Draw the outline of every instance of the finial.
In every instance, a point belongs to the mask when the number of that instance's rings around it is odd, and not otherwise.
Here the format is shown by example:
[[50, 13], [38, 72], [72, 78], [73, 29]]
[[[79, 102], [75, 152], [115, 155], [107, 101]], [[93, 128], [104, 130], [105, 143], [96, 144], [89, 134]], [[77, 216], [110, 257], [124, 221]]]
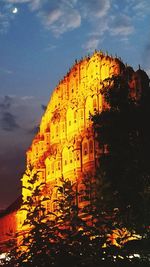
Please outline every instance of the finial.
[[141, 70], [140, 63], [139, 65], [139, 70]]

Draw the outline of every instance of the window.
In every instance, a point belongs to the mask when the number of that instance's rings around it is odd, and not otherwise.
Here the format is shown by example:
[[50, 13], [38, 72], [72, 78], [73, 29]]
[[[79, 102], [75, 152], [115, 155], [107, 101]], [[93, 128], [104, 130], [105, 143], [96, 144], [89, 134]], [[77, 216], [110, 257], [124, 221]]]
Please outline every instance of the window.
[[64, 165], [67, 165], [67, 160], [65, 160], [64, 163]]
[[81, 110], [81, 119], [83, 119], [83, 110]]
[[84, 156], [88, 154], [88, 147], [87, 143], [84, 143], [83, 148], [83, 154]]
[[80, 158], [80, 153], [78, 152], [77, 151], [76, 158], [78, 162]]
[[65, 125], [63, 123], [62, 128], [63, 133], [65, 130]]
[[56, 126], [56, 135], [58, 138], [58, 126]]
[[62, 169], [61, 168], [61, 165], [59, 161], [58, 163], [58, 170]]
[[94, 141], [90, 140], [89, 145], [89, 153], [93, 153], [93, 142]]
[[96, 108], [97, 104], [96, 103], [96, 99], [93, 99], [93, 108]]
[[74, 123], [76, 123], [77, 115], [77, 111], [75, 111], [74, 114]]
[[70, 163], [74, 162], [73, 161], [73, 155], [72, 151], [69, 151], [69, 155]]
[[51, 165], [51, 170], [53, 174], [54, 172], [54, 161]]

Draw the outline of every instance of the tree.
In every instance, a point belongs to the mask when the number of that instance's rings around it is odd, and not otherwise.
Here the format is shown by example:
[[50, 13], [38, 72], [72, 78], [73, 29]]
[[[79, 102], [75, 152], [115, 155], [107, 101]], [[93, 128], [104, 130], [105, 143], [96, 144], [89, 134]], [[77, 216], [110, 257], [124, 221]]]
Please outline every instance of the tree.
[[96, 113], [92, 118], [96, 138], [98, 142], [101, 153], [99, 160], [100, 169], [102, 176], [102, 178], [110, 182], [113, 194], [112, 195], [112, 201], [114, 193], [116, 195], [117, 205], [123, 226], [128, 229], [134, 234], [135, 232], [145, 235], [149, 226], [150, 211], [149, 207], [150, 201], [150, 196], [149, 192], [150, 184], [150, 167], [149, 160], [150, 142], [149, 137], [150, 131], [148, 125], [147, 117], [150, 116], [150, 109], [149, 105], [150, 97], [150, 89], [148, 84], [138, 98], [133, 98], [127, 81], [126, 76], [115, 76], [105, 81], [106, 86], [101, 91], [104, 100], [107, 106], [100, 114]]
[[8, 256], [10, 259], [7, 263], [8, 266], [18, 267], [21, 266], [32, 266], [36, 267], [43, 266], [49, 266], [54, 265], [55, 257], [53, 256], [55, 253], [55, 245], [58, 241], [57, 239], [57, 235], [55, 235], [54, 221], [50, 219], [50, 214], [46, 213], [45, 205], [45, 201], [47, 201], [47, 199], [42, 193], [44, 187], [46, 186], [45, 183], [41, 183], [39, 177], [38, 173], [31, 167], [29, 167], [26, 172], [27, 180], [27, 186], [25, 188], [28, 192], [28, 194], [22, 205], [21, 210], [25, 212], [26, 216], [22, 227], [21, 234], [21, 239], [18, 232], [16, 235], [16, 239], [20, 238], [20, 243], [16, 244], [10, 252]]
[[82, 264], [89, 263], [92, 251], [89, 229], [86, 221], [83, 220], [80, 208], [78, 204], [78, 197], [79, 195], [77, 182], [73, 183], [68, 179], [64, 179], [63, 176], [60, 180], [61, 185], [57, 187], [58, 193], [56, 202], [57, 206], [56, 210], [57, 210], [56, 226], [58, 230], [58, 236], [61, 237], [61, 241], [59, 245], [59, 252], [57, 256], [58, 262], [58, 266], [62, 264], [64, 266], [81, 266]]

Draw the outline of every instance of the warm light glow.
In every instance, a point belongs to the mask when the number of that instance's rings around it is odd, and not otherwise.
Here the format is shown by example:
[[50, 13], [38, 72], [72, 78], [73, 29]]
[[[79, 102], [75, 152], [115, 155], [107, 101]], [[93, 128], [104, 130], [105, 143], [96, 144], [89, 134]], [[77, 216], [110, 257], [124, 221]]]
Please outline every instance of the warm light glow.
[[[96, 168], [96, 159], [100, 152], [94, 138], [94, 134], [91, 122], [89, 118], [90, 114], [94, 114], [95, 110], [99, 112], [105, 109], [106, 105], [100, 91], [105, 85], [105, 79], [121, 73], [121, 62], [116, 58], [106, 55], [101, 52], [95, 52], [91, 57], [87, 57], [77, 62], [60, 82], [54, 90], [40, 124], [40, 129], [38, 133], [34, 138], [30, 147], [27, 152], [27, 169], [30, 163], [31, 164], [40, 177], [40, 182], [46, 182], [47, 187], [47, 191], [43, 191], [44, 196], [50, 195], [50, 191], [52, 194], [52, 199], [45, 204], [47, 211], [54, 211], [53, 201], [56, 197], [56, 192], [55, 188], [60, 185], [60, 179], [62, 176], [69, 179], [73, 182], [78, 180], [80, 189], [83, 175], [89, 172], [94, 175]], [[20, 211], [15, 212], [15, 217], [13, 225], [13, 231], [21, 231], [25, 228], [21, 227], [26, 217], [26, 211], [18, 210]], [[31, 192], [24, 187], [28, 187], [28, 178], [25, 173], [22, 178], [22, 192], [23, 200], [25, 201]], [[79, 197], [79, 206], [82, 207], [85, 205], [85, 197]], [[11, 11], [15, 14], [19, 11], [16, 7]], [[113, 233], [113, 237], [115, 241], [115, 238], [116, 233]], [[8, 220], [8, 228], [10, 225], [10, 221]]]
[[[103, 80], [115, 74], [120, 74], [120, 62], [114, 58], [106, 56], [99, 52], [95, 52], [90, 58], [86, 58], [76, 63], [65, 77], [61, 81], [55, 89], [48, 104], [46, 111], [42, 118], [39, 132], [35, 137], [30, 148], [27, 152], [27, 162], [34, 166], [41, 176], [41, 181], [45, 180], [52, 191], [56, 183], [56, 177], [57, 179], [57, 185], [59, 185], [59, 179], [63, 175], [64, 178], [68, 178], [74, 181], [79, 177], [82, 177], [83, 170], [95, 172], [95, 157], [96, 149], [94, 146], [93, 132], [89, 118], [89, 114], [94, 114], [95, 110], [100, 111], [103, 109], [103, 99], [99, 88], [103, 86]], [[28, 186], [26, 175], [24, 175], [22, 180], [23, 186], [22, 194], [24, 201], [29, 193], [24, 187]], [[49, 209], [53, 209], [52, 203], [55, 196], [54, 192], [51, 202], [47, 205]], [[79, 205], [84, 205], [82, 200]]]

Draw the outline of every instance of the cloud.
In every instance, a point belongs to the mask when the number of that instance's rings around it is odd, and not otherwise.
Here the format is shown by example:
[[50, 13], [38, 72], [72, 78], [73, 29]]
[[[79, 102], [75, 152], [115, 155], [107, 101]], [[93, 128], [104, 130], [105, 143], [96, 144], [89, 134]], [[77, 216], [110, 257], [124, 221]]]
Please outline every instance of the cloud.
[[93, 20], [104, 17], [108, 12], [110, 8], [110, 0], [87, 0], [83, 2], [78, 0], [61, 0], [57, 1], [51, 0], [52, 1], [44, 0], [46, 1], [40, 0], [6, 0], [4, 1], [10, 4], [21, 4], [26, 3], [29, 7], [32, 12], [34, 11], [41, 20], [46, 29], [50, 30], [57, 37], [68, 31], [74, 30], [81, 26], [81, 23], [83, 19], [89, 20]]
[[58, 36], [66, 32], [77, 28], [80, 27], [81, 23], [81, 16], [79, 12], [75, 9], [69, 6], [61, 5], [59, 7], [49, 11], [50, 12], [43, 10], [39, 12], [39, 16], [42, 20], [43, 25], [47, 28], [45, 29], [51, 30], [54, 35], [57, 36]]
[[2, 179], [0, 179], [0, 206], [1, 210], [2, 208], [4, 209], [14, 201], [21, 193], [21, 184], [20, 180], [22, 176], [25, 169], [25, 149], [16, 145], [13, 149], [12, 146], [8, 146], [10, 147], [6, 149], [1, 153], [0, 154], [0, 165], [1, 175]]
[[12, 8], [12, 5], [10, 4], [6, 4], [6, 2], [4, 6], [1, 1], [0, 6], [0, 33], [5, 34], [3, 33], [7, 33], [10, 23], [14, 18], [14, 14], [11, 12]]
[[[20, 179], [25, 168], [25, 152], [30, 145], [35, 134], [37, 129], [37, 125], [39, 125], [41, 116], [43, 112], [41, 108], [41, 99], [31, 96], [25, 95], [27, 96], [18, 97], [14, 95], [0, 96], [0, 142], [1, 146], [0, 153], [0, 164], [1, 176], [4, 179], [0, 179], [0, 201], [1, 207], [5, 207], [15, 200], [16, 198], [21, 192], [20, 188], [18, 187]], [[7, 185], [12, 184], [11, 188]]]
[[[4, 7], [6, 4], [11, 6], [16, 5], [26, 4], [31, 12], [38, 17], [45, 29], [51, 33], [57, 38], [68, 32], [75, 30], [83, 26], [83, 30], [86, 23], [87, 38], [86, 42], [82, 46], [83, 49], [90, 52], [99, 47], [105, 38], [117, 38], [119, 37], [122, 42], [127, 42], [130, 36], [138, 30], [136, 22], [144, 16], [150, 12], [150, 2], [146, 0], [124, 0], [121, 2], [117, 0], [71, 0], [2, 0]], [[7, 31], [11, 20], [7, 15], [5, 19], [0, 19], [2, 25], [0, 27], [3, 31]], [[50, 45], [45, 51], [51, 50], [55, 48], [55, 45]], [[4, 12], [2, 14], [4, 17]], [[95, 31], [97, 32], [95, 36]]]
[[[48, 0], [7, 0], [2, 0], [3, 2], [11, 4], [11, 5], [16, 4], [21, 4], [25, 3], [28, 4], [29, 8], [30, 8], [31, 12], [36, 12], [37, 15], [41, 20], [46, 29], [50, 30], [55, 36], [58, 36], [68, 31], [78, 28], [81, 24], [81, 16], [79, 10], [75, 8], [75, 6], [77, 2], [77, 0], [61, 0], [57, 1], [53, 0], [50, 1]], [[7, 20], [7, 21], [9, 25], [9, 21]]]
[[49, 51], [51, 51], [57, 48], [57, 46], [52, 44], [49, 45], [43, 50], [48, 52]]
[[34, 0], [32, 1], [31, 1], [29, 6], [31, 10], [31, 11], [35, 11], [39, 9], [41, 7], [42, 3], [42, 1], [40, 0]]
[[11, 108], [13, 103], [13, 98], [9, 96], [4, 96], [0, 102], [0, 128], [5, 131], [13, 131], [20, 128], [19, 124], [17, 122], [16, 116], [11, 112], [10, 111]]
[[1, 73], [10, 75], [13, 74], [13, 71], [8, 69], [0, 68], [0, 75]]
[[[5, 3], [14, 4], [21, 4], [26, 3], [31, 11], [35, 13], [41, 21], [44, 26], [47, 30], [51, 31], [55, 37], [59, 37], [66, 32], [74, 30], [80, 27], [84, 21], [91, 23], [93, 27], [93, 31], [95, 31], [95, 28], [98, 27], [100, 32], [99, 37], [95, 38], [89, 38], [85, 46], [87, 46], [87, 50], [89, 49], [96, 48], [101, 40], [101, 36], [108, 32], [110, 33], [111, 36], [128, 36], [133, 33], [134, 29], [133, 22], [129, 16], [125, 14], [127, 6], [131, 5], [130, 6], [131, 9], [136, 11], [141, 9], [144, 10], [146, 6], [146, 1], [140, 3], [140, 1], [135, 1], [131, 0], [131, 3], [128, 3], [128, 0], [124, 0], [125, 4], [126, 3], [122, 9], [121, 13], [116, 15], [116, 5], [120, 12], [120, 6], [117, 1], [112, 2], [111, 0], [88, 0], [84, 1], [74, 0], [60, 0], [58, 1], [54, 0], [48, 1], [50, 0], [5, 0]], [[6, 24], [6, 28], [8, 28], [9, 21], [8, 18], [5, 22]], [[110, 29], [109, 31], [108, 30], [108, 24]]]
[[132, 4], [132, 9], [133, 11], [140, 19], [144, 17], [148, 14], [149, 16], [150, 8], [150, 2], [146, 0], [140, 1], [142, 0], [134, 0], [130, 3]]
[[99, 38], [92, 37], [92, 38], [87, 41], [83, 46], [83, 47], [87, 52], [91, 52], [98, 48], [98, 46], [100, 42]]
[[8, 112], [3, 112], [0, 122], [0, 124], [1, 128], [5, 131], [13, 131], [19, 128], [20, 128], [20, 127], [17, 122], [16, 119], [16, 115], [15, 117], [12, 113]]
[[122, 15], [112, 16], [111, 15], [110, 24], [109, 22], [110, 30], [109, 28], [110, 35], [115, 36], [119, 36], [117, 35], [123, 36], [127, 36], [133, 33], [134, 31], [134, 26], [132, 25], [132, 21], [130, 17], [124, 14], [120, 14]]
[[20, 99], [24, 101], [29, 100], [33, 100], [34, 102], [34, 96], [22, 96]]
[[[6, 2], [14, 4], [20, 4], [27, 3], [31, 2], [31, 0], [5, 0]], [[33, 0], [33, 1], [34, 1], [35, 0]]]
[[110, 8], [110, 0], [87, 0], [83, 2], [82, 3], [82, 7], [81, 7], [84, 13], [84, 16], [90, 18], [96, 18], [94, 17], [99, 18], [105, 16], [108, 12], [108, 11]]
[[[41, 100], [36, 98], [37, 97], [29, 96], [25, 96], [19, 97], [15, 96], [11, 96], [7, 95], [9, 96], [0, 96], [0, 133], [1, 135], [1, 130], [6, 131], [14, 131], [19, 130], [19, 133], [15, 133], [18, 134], [21, 132], [22, 136], [26, 135], [27, 131], [28, 131], [34, 127], [34, 126], [39, 124], [39, 118], [40, 118], [42, 114], [41, 105]], [[19, 141], [20, 137], [19, 138], [17, 141]]]
[[10, 108], [11, 105], [13, 100], [12, 99], [10, 96], [3, 96], [5, 97], [1, 100], [0, 104], [0, 108], [1, 112], [2, 112]]
[[50, 26], [51, 25], [58, 21], [61, 17], [63, 15], [63, 11], [60, 9], [56, 9], [50, 12], [49, 13], [48, 15], [47, 13], [46, 20], [46, 24]]

